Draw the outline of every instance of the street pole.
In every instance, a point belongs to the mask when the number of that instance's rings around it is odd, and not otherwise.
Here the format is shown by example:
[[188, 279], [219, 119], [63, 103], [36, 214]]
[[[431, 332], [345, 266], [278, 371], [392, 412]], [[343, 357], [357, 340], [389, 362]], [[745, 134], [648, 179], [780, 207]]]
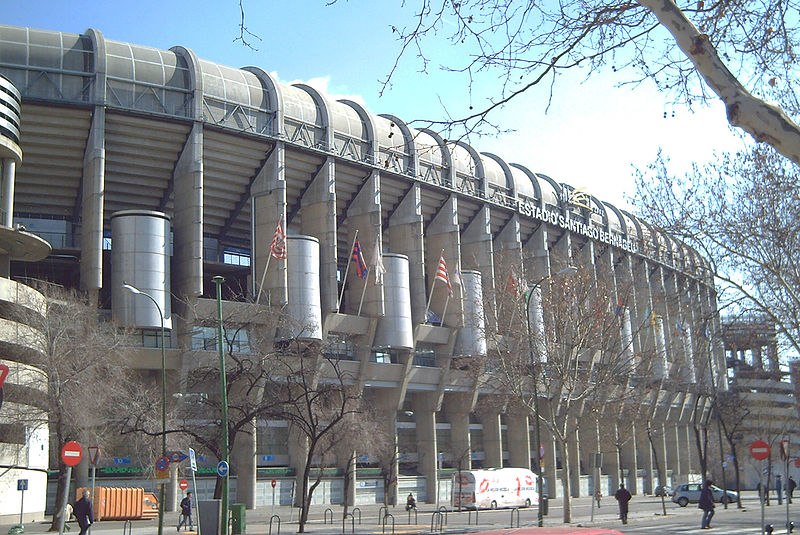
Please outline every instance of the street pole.
[[[224, 460], [228, 466], [230, 466], [229, 455], [229, 439], [228, 416], [227, 388], [225, 358], [223, 321], [222, 310], [222, 284], [225, 280], [223, 276], [217, 275], [211, 279], [216, 285], [217, 308], [218, 318], [218, 343], [220, 363], [220, 373], [221, 395], [222, 410], [223, 454]], [[228, 511], [229, 489], [229, 472], [223, 478], [222, 511], [222, 524], [221, 535], [228, 535]]]
[[[161, 352], [161, 384], [162, 396], [161, 409], [162, 431], [162, 457], [166, 457], [166, 371], [165, 344], [165, 329], [164, 325], [165, 321], [164, 314], [158, 302], [149, 294], [127, 283], [123, 283], [123, 288], [135, 295], [143, 295], [153, 302], [159, 314], [160, 320]], [[165, 486], [163, 482], [159, 486], [159, 512], [158, 535], [163, 535], [163, 527], [165, 504]], [[94, 499], [94, 494], [91, 498]]]

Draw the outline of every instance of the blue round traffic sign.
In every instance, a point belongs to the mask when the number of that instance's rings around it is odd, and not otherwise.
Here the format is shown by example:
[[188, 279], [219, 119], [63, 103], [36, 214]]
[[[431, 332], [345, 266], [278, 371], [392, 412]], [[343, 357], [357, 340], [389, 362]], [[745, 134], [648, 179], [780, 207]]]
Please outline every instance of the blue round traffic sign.
[[156, 462], [156, 468], [157, 470], [162, 472], [167, 470], [169, 466], [169, 459], [166, 457], [160, 457]]
[[227, 462], [223, 460], [218, 463], [217, 468], [217, 474], [221, 477], [223, 477], [227, 475], [229, 471], [229, 466]]

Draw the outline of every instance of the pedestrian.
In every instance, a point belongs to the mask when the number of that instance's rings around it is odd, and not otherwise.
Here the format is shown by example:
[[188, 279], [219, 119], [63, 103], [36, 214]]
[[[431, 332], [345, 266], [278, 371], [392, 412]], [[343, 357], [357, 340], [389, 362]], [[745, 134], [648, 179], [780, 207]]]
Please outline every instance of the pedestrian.
[[413, 495], [413, 493], [409, 493], [408, 497], [407, 498], [406, 511], [411, 511], [412, 509], [416, 509], [416, 501]]
[[701, 529], [711, 529], [710, 522], [714, 514], [714, 509], [715, 507], [713, 493], [711, 487], [713, 483], [709, 478], [705, 483], [700, 495], [698, 507], [704, 511], [701, 522]]
[[181, 500], [180, 504], [181, 512], [181, 516], [176, 530], [180, 532], [181, 526], [193, 530], [192, 507], [193, 509], [192, 497], [192, 493], [187, 491], [186, 497]]
[[600, 508], [601, 502], [602, 494], [599, 488], [598, 488], [595, 493], [595, 497], [597, 504], [598, 509]]
[[81, 529], [80, 531], [80, 535], [85, 535], [88, 529], [94, 521], [92, 504], [90, 500], [90, 490], [84, 490], [80, 499], [76, 501], [73, 507], [73, 514]]
[[623, 524], [627, 524], [628, 508], [628, 504], [631, 499], [631, 495], [629, 491], [625, 488], [623, 483], [620, 483], [619, 489], [616, 492], [614, 496], [618, 502], [620, 517]]
[[792, 504], [793, 493], [797, 485], [793, 478], [791, 476], [788, 478], [787, 485], [787, 498], [790, 504], [791, 502]]
[[784, 490], [783, 488], [781, 476], [779, 473], [776, 477], [775, 488], [777, 496], [778, 505], [782, 505], [782, 495]]

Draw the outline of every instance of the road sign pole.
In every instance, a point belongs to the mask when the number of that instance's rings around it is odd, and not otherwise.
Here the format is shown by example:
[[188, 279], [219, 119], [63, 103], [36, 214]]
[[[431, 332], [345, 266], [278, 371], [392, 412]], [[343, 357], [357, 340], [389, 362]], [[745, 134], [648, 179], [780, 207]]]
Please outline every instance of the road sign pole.
[[[790, 447], [790, 443], [788, 439], [784, 439], [781, 444], [782, 448], [782, 452], [784, 459], [784, 464], [785, 468], [784, 475], [784, 484], [786, 489], [788, 489]], [[791, 533], [790, 527], [789, 504], [789, 497], [788, 493], [785, 493], [786, 513], [786, 531], [787, 535]], [[783, 493], [783, 488], [778, 491]]]
[[272, 490], [272, 499], [271, 516], [274, 515], [275, 501], [275, 488], [273, 485]]
[[67, 502], [69, 491], [71, 479], [72, 471], [72, 466], [67, 466], [66, 475], [66, 483], [64, 492], [61, 503], [59, 508], [61, 515], [59, 522], [59, 535], [63, 535], [64, 531], [65, 518]]
[[760, 496], [761, 518], [761, 535], [765, 535], [765, 507], [764, 498], [768, 489], [765, 489], [763, 483], [763, 468], [759, 471], [759, 475], [760, 483], [759, 481]]
[[20, 515], [19, 526], [23, 527], [24, 526], [23, 521], [24, 501], [24, 497], [25, 489], [21, 490], [21, 502]]
[[[93, 505], [93, 507], [96, 502], [96, 467], [93, 463], [91, 469], [91, 485], [92, 489], [91, 494], [91, 498]], [[92, 524], [88, 527], [89, 535], [91, 535], [92, 531]]]

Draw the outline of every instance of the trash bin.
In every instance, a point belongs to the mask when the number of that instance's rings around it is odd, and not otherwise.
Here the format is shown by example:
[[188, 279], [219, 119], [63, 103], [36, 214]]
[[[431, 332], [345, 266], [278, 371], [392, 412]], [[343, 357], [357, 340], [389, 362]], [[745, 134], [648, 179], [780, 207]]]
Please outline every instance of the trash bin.
[[544, 495], [541, 499], [541, 503], [542, 515], [548, 515], [549, 511], [548, 495]]
[[246, 529], [246, 505], [239, 503], [229, 505], [232, 519], [231, 535], [241, 535], [245, 533]]
[[221, 500], [216, 499], [204, 500], [198, 501], [198, 516], [200, 527], [200, 535], [218, 535], [220, 530], [221, 506]]

